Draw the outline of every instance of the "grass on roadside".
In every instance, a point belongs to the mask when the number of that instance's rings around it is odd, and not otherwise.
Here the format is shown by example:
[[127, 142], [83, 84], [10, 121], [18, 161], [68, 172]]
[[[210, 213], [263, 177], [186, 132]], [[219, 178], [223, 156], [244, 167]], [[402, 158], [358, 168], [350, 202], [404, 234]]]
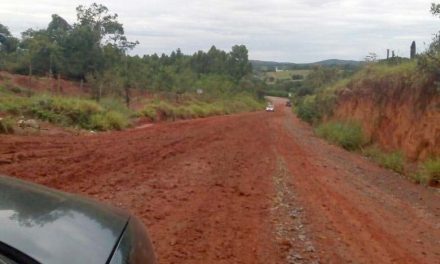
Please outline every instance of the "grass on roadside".
[[381, 166], [385, 168], [390, 169], [398, 173], [403, 173], [404, 171], [404, 165], [405, 159], [403, 154], [401, 151], [397, 151], [386, 153], [381, 150], [376, 146], [370, 146], [362, 150], [362, 153], [376, 162]]
[[4, 112], [13, 116], [21, 116], [34, 118], [65, 126], [78, 127], [85, 129], [108, 130], [119, 130], [128, 126], [128, 120], [130, 116], [130, 111], [121, 103], [116, 102], [111, 99], [104, 100], [102, 104], [92, 100], [80, 98], [45, 95], [26, 97], [11, 95], [5, 95], [0, 98], [0, 112]]
[[423, 162], [419, 167], [419, 171], [413, 175], [413, 178], [418, 182], [425, 184], [436, 184], [440, 183], [440, 157], [435, 157], [437, 158], [431, 158]]
[[14, 120], [10, 118], [6, 117], [7, 118], [1, 118], [0, 116], [0, 134], [10, 134], [14, 133]]
[[250, 96], [244, 95], [237, 95], [231, 98], [205, 101], [203, 100], [190, 100], [177, 104], [171, 102], [163, 99], [156, 99], [148, 102], [140, 112], [144, 116], [148, 118], [152, 121], [165, 120], [171, 120], [184, 119], [199, 118], [217, 115], [229, 114], [248, 111], [253, 111], [264, 108], [264, 104]]
[[355, 121], [346, 121], [342, 122], [338, 121], [332, 121], [319, 125], [315, 130], [317, 135], [327, 140], [332, 143], [336, 144], [348, 150], [354, 151], [358, 149], [366, 143], [366, 140], [362, 128], [361, 124]]

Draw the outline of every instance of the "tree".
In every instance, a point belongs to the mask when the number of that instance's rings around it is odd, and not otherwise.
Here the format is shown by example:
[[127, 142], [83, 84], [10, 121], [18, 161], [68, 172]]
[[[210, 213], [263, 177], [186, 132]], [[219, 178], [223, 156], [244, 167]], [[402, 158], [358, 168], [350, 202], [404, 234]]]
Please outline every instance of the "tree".
[[11, 53], [15, 51], [16, 51], [19, 42], [18, 39], [12, 36], [8, 28], [9, 27], [3, 26], [5, 25], [0, 24], [0, 51], [3, 51], [7, 53]]
[[377, 62], [377, 57], [378, 57], [376, 53], [372, 52], [368, 52], [370, 53], [365, 57], [365, 61], [367, 62], [374, 63], [372, 62]]
[[[418, 62], [419, 67], [424, 71], [431, 73], [440, 81], [440, 33], [437, 33], [434, 38], [427, 51], [419, 57]], [[440, 17], [440, 4], [432, 3], [430, 12], [435, 16]]]
[[53, 40], [62, 41], [66, 35], [71, 29], [72, 31], [72, 26], [63, 18], [56, 14], [54, 14], [53, 13], [51, 22], [48, 24], [47, 31], [48, 34]]
[[229, 67], [230, 75], [234, 77], [234, 79], [238, 81], [239, 80], [247, 74], [251, 72], [252, 71], [252, 67], [248, 59], [248, 51], [245, 45], [236, 45], [232, 47], [232, 51], [229, 54]]
[[306, 87], [300, 91], [305, 94], [310, 90], [312, 91], [320, 88], [330, 84], [336, 81], [342, 77], [341, 74], [342, 76], [340, 69], [336, 67], [315, 66], [310, 72], [307, 76], [304, 81], [304, 87]]
[[4, 26], [4, 25], [0, 23], [0, 33], [4, 34], [6, 36], [11, 36], [11, 34], [7, 26]]
[[58, 72], [61, 65], [61, 58], [62, 56], [60, 47], [56, 41], [51, 40], [50, 36], [48, 35], [46, 30], [40, 30], [36, 31], [32, 29], [29, 29], [22, 33], [22, 38], [21, 47], [26, 50], [27, 55], [31, 69], [34, 73], [43, 74], [50, 72], [51, 74], [55, 70]]
[[76, 8], [77, 14], [77, 19], [78, 23], [74, 27], [88, 27], [92, 31], [96, 38], [97, 44], [103, 44], [102, 42], [115, 44], [113, 45], [117, 46], [121, 46], [119, 44], [124, 41], [124, 32], [123, 25], [117, 21], [118, 15], [116, 14], [110, 14], [108, 8], [103, 5], [94, 3], [89, 7], [85, 8], [82, 4]]

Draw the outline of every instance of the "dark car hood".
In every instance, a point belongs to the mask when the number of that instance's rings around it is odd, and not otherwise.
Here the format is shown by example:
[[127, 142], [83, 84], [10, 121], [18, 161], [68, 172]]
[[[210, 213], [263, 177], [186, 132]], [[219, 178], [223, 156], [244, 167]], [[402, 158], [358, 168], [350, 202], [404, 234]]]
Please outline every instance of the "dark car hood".
[[106, 263], [129, 218], [128, 214], [108, 206], [84, 198], [54, 190], [38, 185], [0, 175], [0, 241], [24, 253], [38, 261], [46, 264], [57, 263]]

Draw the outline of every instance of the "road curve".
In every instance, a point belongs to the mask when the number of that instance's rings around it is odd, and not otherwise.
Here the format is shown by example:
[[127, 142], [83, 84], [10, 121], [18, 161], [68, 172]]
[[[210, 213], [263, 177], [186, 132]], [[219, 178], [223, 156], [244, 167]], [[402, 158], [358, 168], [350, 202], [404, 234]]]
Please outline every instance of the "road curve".
[[310, 127], [298, 120], [280, 99], [276, 99], [276, 113], [260, 112], [159, 124], [139, 129], [88, 136], [0, 136], [0, 172], [70, 192], [86, 195], [129, 210], [141, 218], [149, 228], [160, 263], [440, 263], [440, 193], [436, 190], [413, 184], [397, 174], [380, 168], [358, 154], [346, 152], [315, 137]]

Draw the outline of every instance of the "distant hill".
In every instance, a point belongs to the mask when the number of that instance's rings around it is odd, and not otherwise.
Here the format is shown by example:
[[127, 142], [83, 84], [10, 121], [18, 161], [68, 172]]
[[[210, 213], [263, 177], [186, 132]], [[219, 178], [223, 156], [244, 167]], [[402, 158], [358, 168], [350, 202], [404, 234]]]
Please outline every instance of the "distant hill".
[[[329, 60], [325, 60], [317, 62], [311, 63], [313, 65], [323, 65], [327, 66], [327, 65], [331, 66], [336, 65], [352, 65], [356, 66], [361, 64], [362, 62], [363, 61], [348, 60], [330, 59]], [[306, 63], [305, 65], [307, 65]]]
[[255, 67], [272, 67], [270, 68], [277, 67], [286, 67], [298, 65], [294, 63], [284, 62], [264, 61], [258, 60], [250, 60], [251, 64]]
[[362, 64], [362, 61], [348, 60], [331, 59], [310, 63], [301, 63], [279, 62], [270, 61], [252, 60], [250, 61], [256, 70], [273, 70], [277, 67], [284, 70], [291, 69], [306, 69], [316, 65], [331, 66], [340, 66], [344, 65], [355, 66]]

